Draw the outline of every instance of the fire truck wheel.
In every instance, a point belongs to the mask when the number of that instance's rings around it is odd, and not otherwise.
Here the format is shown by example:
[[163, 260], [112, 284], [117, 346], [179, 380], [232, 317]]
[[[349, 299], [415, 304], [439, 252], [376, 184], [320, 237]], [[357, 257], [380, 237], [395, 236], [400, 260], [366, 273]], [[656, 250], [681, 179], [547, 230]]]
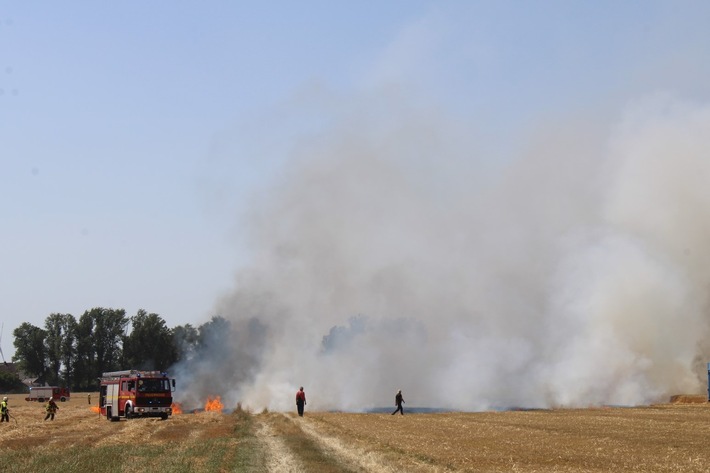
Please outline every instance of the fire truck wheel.
[[162, 420], [167, 420], [168, 418], [168, 414], [164, 413], [163, 414], [162, 413], [160, 417], [161, 419]]
[[60, 400], [61, 402], [65, 402], [66, 401], [66, 397], [61, 397]]
[[130, 404], [127, 404], [125, 407], [125, 415], [126, 419], [129, 419], [133, 417], [133, 412], [132, 408]]

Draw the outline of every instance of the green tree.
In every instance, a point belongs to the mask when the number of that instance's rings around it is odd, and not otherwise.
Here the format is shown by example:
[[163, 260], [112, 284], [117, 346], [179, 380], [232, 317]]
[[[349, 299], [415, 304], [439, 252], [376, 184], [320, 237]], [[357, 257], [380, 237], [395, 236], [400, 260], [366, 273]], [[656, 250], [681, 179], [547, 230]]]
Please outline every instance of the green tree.
[[[46, 333], [45, 344], [47, 351], [48, 368], [47, 381], [51, 385], [66, 384], [72, 385], [70, 380], [73, 362], [73, 357], [76, 321], [71, 314], [65, 314], [53, 313], [45, 319], [45, 329]], [[64, 379], [60, 379], [60, 369], [64, 365]]]
[[182, 326], [177, 326], [172, 329], [172, 333], [175, 347], [176, 347], [176, 361], [186, 361], [193, 358], [197, 350], [199, 336], [197, 330], [190, 323]]
[[103, 372], [117, 370], [121, 368], [120, 364], [123, 358], [122, 353], [122, 341], [129, 321], [125, 314], [125, 310], [121, 309], [115, 309], [95, 308], [89, 311], [89, 315], [94, 321], [94, 329], [93, 338], [94, 342], [96, 366], [95, 377], [99, 377]]
[[232, 350], [231, 335], [231, 326], [230, 322], [220, 316], [213, 316], [210, 321], [199, 326], [198, 331], [197, 350], [200, 356], [209, 358], [222, 359], [230, 359]]
[[14, 338], [15, 354], [13, 357], [13, 361], [18, 363], [20, 369], [28, 374], [38, 377], [43, 377], [46, 373], [46, 349], [44, 343], [46, 331], [27, 322], [24, 322], [13, 331]]
[[76, 344], [73, 371], [73, 381], [72, 389], [79, 390], [94, 389], [96, 386], [96, 357], [93, 339], [94, 327], [94, 318], [86, 311], [80, 318], [75, 328]]
[[120, 369], [123, 358], [122, 349], [122, 343], [128, 322], [123, 309], [94, 308], [83, 313], [76, 327], [76, 354], [74, 367], [75, 389], [94, 389], [96, 385], [96, 380], [103, 372], [116, 370]]
[[77, 322], [73, 315], [69, 314], [65, 314], [63, 325], [64, 336], [63, 338], [61, 350], [62, 354], [62, 363], [64, 367], [63, 376], [68, 386], [73, 386], [74, 382], [74, 367], [76, 356]]
[[134, 317], [130, 318], [132, 330], [129, 336], [125, 337], [123, 344], [124, 366], [127, 368], [167, 370], [177, 359], [177, 352], [172, 334], [165, 322], [158, 314], [148, 313], [141, 308]]
[[7, 393], [24, 393], [27, 389], [20, 379], [17, 373], [9, 371], [0, 370], [0, 392]]

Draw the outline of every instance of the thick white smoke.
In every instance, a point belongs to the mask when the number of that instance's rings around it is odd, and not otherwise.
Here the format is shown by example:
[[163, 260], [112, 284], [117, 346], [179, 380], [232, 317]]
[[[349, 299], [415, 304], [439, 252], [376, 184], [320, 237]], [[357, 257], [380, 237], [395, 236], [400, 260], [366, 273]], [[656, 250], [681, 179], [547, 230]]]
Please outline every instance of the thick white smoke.
[[253, 408], [293, 409], [295, 390], [305, 386], [310, 408], [356, 410], [392, 405], [395, 391], [402, 388], [407, 405], [475, 410], [492, 408], [642, 404], [666, 399], [671, 394], [703, 392], [710, 311], [710, 107], [690, 105], [667, 97], [655, 97], [630, 107], [617, 124], [609, 124], [604, 133], [588, 133], [572, 126], [541, 128], [536, 139], [503, 165], [494, 166], [454, 126], [434, 114], [401, 109], [379, 121], [354, 113], [296, 150], [280, 180], [257, 200], [251, 217], [241, 228], [250, 235], [252, 264], [239, 272], [235, 291], [219, 303], [219, 312], [238, 334], [255, 318], [265, 331], [247, 362], [243, 356], [224, 361], [251, 374], [228, 388], [228, 402], [239, 401]]

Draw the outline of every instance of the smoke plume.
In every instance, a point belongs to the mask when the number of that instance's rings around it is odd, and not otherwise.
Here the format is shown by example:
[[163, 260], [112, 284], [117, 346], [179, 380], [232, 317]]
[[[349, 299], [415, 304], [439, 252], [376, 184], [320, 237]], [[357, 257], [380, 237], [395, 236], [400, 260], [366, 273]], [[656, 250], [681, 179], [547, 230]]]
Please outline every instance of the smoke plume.
[[[592, 131], [573, 124], [542, 126], [508, 158], [492, 156], [470, 139], [476, 132], [430, 111], [391, 106], [390, 112], [372, 117], [361, 108], [337, 119], [323, 132], [296, 146], [274, 185], [260, 193], [242, 229], [249, 237], [250, 264], [237, 273], [234, 291], [219, 302], [218, 313], [231, 323], [237, 356], [219, 362], [243, 374], [223, 388], [226, 399], [256, 408], [293, 409], [296, 388], [305, 386], [309, 408], [359, 411], [393, 404], [395, 391], [402, 388], [407, 405], [472, 410], [496, 408], [643, 404], [665, 400], [674, 393], [703, 393], [708, 349], [710, 269], [710, 107], [693, 105], [668, 97], [653, 97], [628, 107], [616, 121]], [[249, 327], [258, 319], [259, 342], [247, 350]]]

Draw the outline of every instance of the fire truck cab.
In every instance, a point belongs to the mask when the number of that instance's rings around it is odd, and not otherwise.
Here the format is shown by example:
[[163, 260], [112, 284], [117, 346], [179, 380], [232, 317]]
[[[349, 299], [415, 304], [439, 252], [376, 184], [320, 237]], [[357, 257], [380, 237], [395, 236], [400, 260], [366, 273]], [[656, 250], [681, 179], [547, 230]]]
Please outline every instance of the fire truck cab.
[[126, 371], [105, 372], [100, 379], [100, 394], [99, 403], [101, 415], [112, 421], [117, 421], [122, 417], [128, 419], [134, 417], [159, 417], [165, 421], [172, 413], [172, 393], [175, 389], [175, 380], [168, 377], [167, 373], [158, 371], [124, 370]]

